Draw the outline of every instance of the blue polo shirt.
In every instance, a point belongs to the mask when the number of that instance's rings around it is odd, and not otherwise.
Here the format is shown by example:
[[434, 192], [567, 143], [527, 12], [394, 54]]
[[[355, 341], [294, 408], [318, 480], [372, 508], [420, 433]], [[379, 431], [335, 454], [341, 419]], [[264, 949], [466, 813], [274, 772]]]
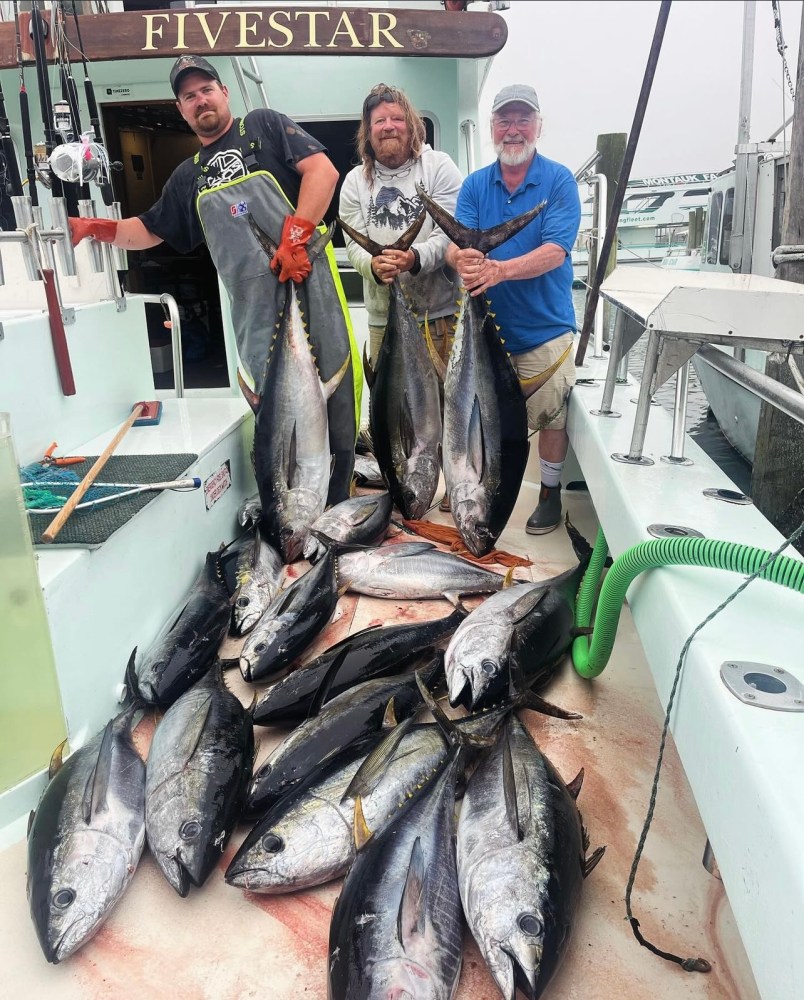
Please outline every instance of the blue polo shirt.
[[454, 217], [465, 226], [485, 230], [523, 214], [546, 199], [547, 205], [537, 218], [516, 235], [489, 254], [492, 259], [505, 260], [521, 256], [546, 243], [553, 243], [563, 248], [567, 255], [563, 263], [551, 271], [534, 278], [503, 282], [490, 288], [486, 294], [506, 348], [512, 354], [522, 353], [577, 328], [572, 296], [573, 269], [570, 254], [579, 229], [581, 209], [577, 183], [567, 167], [538, 154], [533, 159], [523, 183], [511, 194], [504, 185], [498, 161], [469, 175], [462, 184]]

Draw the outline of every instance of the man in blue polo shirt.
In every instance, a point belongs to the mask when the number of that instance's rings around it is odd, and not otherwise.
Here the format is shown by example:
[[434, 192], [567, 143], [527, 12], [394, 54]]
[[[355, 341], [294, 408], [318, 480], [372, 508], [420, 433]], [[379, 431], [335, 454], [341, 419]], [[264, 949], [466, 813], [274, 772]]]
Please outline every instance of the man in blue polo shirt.
[[[576, 326], [572, 295], [573, 270], [570, 253], [579, 229], [581, 208], [577, 184], [568, 168], [536, 153], [542, 122], [536, 91], [528, 85], [516, 84], [502, 88], [492, 103], [491, 133], [497, 161], [469, 175], [462, 184], [454, 217], [467, 228], [488, 229], [528, 211], [544, 200], [547, 204], [539, 216], [518, 234], [485, 257], [475, 249], [460, 250], [453, 244], [447, 249], [446, 260], [457, 271], [470, 295], [487, 294], [502, 340], [521, 379], [544, 372], [571, 345]], [[569, 395], [576, 379], [572, 350], [554, 376], [528, 400], [528, 425], [538, 432], [541, 479], [539, 503], [525, 526], [529, 534], [551, 532], [561, 521], [561, 473], [568, 448], [566, 418]]]

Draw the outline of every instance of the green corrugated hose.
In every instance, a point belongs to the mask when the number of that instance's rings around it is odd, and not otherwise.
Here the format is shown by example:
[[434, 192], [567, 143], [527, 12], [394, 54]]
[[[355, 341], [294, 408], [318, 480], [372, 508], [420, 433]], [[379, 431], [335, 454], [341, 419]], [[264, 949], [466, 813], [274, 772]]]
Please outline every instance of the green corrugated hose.
[[[604, 670], [611, 654], [622, 606], [629, 586], [640, 573], [648, 569], [671, 565], [691, 565], [729, 570], [745, 575], [752, 575], [773, 555], [769, 551], [726, 541], [689, 537], [656, 539], [642, 542], [625, 551], [611, 566], [600, 591], [591, 644], [587, 636], [579, 636], [573, 641], [572, 656], [575, 669], [583, 678], [595, 678]], [[591, 561], [580, 588], [576, 608], [576, 626], [588, 628], [592, 615], [597, 587], [608, 548], [603, 532], [599, 529]], [[760, 574], [761, 578], [787, 587], [804, 594], [804, 562], [778, 555]]]

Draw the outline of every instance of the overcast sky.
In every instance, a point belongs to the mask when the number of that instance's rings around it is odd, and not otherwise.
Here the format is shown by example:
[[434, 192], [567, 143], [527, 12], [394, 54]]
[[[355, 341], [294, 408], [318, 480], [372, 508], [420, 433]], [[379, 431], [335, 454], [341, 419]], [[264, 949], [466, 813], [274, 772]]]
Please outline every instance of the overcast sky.
[[[630, 132], [661, 4], [647, 0], [632, 2], [526, 2], [514, 0], [502, 16], [510, 28], [506, 45], [494, 60], [481, 101], [481, 134], [484, 138], [484, 164], [494, 156], [487, 139], [491, 99], [502, 86], [515, 82], [529, 82], [538, 93], [545, 124], [538, 151], [575, 171], [595, 148], [598, 133]], [[632, 178], [658, 174], [722, 170], [731, 163], [737, 138], [744, 3], [739, 0], [673, 0], [631, 174]], [[766, 140], [792, 112], [793, 107], [777, 48], [771, 0], [757, 0], [751, 128], [751, 141]], [[791, 79], [795, 88], [802, 0], [780, 0], [782, 28]]]

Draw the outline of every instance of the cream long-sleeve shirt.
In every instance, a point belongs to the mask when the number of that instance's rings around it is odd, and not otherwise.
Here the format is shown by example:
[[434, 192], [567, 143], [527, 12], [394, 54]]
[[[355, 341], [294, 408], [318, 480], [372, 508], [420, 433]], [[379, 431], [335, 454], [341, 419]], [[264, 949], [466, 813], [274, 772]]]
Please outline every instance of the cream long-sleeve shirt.
[[[410, 160], [399, 168], [391, 169], [376, 163], [371, 183], [366, 179], [362, 164], [351, 170], [344, 180], [340, 194], [339, 215], [349, 226], [384, 247], [394, 243], [417, 218], [423, 207], [416, 190], [417, 183], [421, 183], [430, 197], [453, 215], [463, 178], [457, 166], [447, 154], [425, 145], [419, 158]], [[400, 280], [411, 307], [421, 322], [427, 315], [432, 319], [455, 314], [460, 291], [460, 283], [454, 271], [445, 264], [444, 255], [450, 240], [428, 215], [413, 244], [420, 255], [421, 270], [415, 275], [408, 271], [400, 274]], [[371, 255], [346, 236], [346, 249], [350, 262], [363, 278], [364, 299], [370, 325], [384, 327], [387, 320], [389, 297], [388, 286], [376, 282], [370, 267]]]

